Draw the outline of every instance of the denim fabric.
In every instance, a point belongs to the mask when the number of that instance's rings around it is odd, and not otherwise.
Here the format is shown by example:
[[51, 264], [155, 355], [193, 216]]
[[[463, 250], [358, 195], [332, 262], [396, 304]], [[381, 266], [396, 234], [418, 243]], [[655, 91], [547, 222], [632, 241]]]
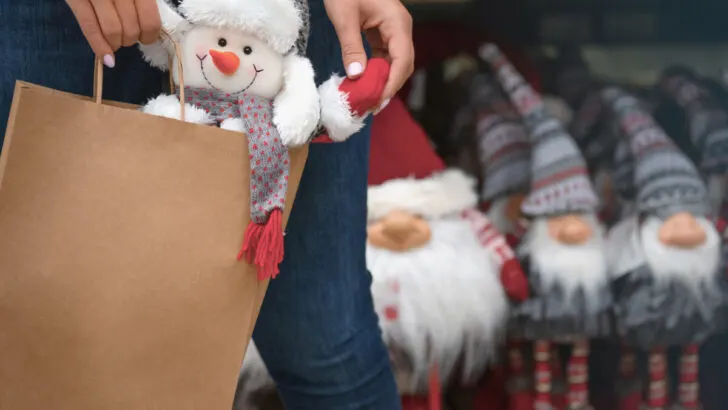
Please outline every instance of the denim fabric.
[[[288, 409], [322, 410], [351, 409], [394, 410], [401, 408], [372, 304], [364, 256], [365, 240], [368, 139], [368, 128], [344, 144], [324, 144], [312, 147], [286, 235], [286, 256], [279, 278], [272, 282], [255, 333], [257, 345], [278, 384]], [[0, 0], [0, 48], [4, 56], [0, 60], [0, 142], [4, 133], [15, 80], [19, 79], [78, 94], [90, 95], [92, 86], [93, 56], [65, 3], [59, 0]], [[163, 76], [143, 63], [135, 48], [119, 52], [116, 69], [105, 71], [105, 98], [139, 104], [162, 91]], [[332, 27], [326, 19], [320, 0], [312, 0], [314, 18], [311, 42], [312, 59], [321, 81], [335, 71], [341, 71], [340, 53]]]
[[[4, 137], [8, 112], [16, 79], [30, 82], [61, 90], [87, 95], [91, 95], [93, 82], [93, 59], [91, 51], [80, 32], [70, 10], [64, 1], [48, 0], [26, 0], [20, 1], [0, 0], [0, 50], [2, 54], [0, 61], [0, 143]], [[160, 92], [163, 77], [138, 57], [138, 51], [134, 48], [122, 50], [117, 58], [117, 69], [106, 70], [104, 96], [109, 99], [137, 103], [141, 103], [149, 96]]]
[[[308, 161], [292, 211], [285, 240], [286, 253], [279, 278], [271, 282], [254, 334], [256, 344], [279, 388], [287, 409], [354, 410], [400, 410], [399, 399], [370, 294], [371, 278], [365, 267], [367, 175], [369, 152], [369, 127], [343, 144], [312, 144]], [[317, 81], [321, 82], [335, 72], [344, 75], [340, 48], [332, 26], [326, 17], [321, 0], [311, 0], [312, 24], [308, 52], [317, 73]]]

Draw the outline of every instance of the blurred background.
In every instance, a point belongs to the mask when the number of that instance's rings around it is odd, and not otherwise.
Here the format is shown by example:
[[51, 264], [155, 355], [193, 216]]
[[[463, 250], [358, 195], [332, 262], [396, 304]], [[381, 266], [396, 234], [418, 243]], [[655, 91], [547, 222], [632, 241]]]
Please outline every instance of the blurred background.
[[[485, 70], [477, 52], [484, 43], [496, 43], [531, 85], [542, 94], [558, 100], [567, 112], [561, 118], [567, 125], [592, 90], [602, 84], [619, 85], [653, 105], [655, 117], [682, 149], [695, 161], [699, 155], [689, 140], [684, 124], [684, 113], [669, 104], [663, 104], [656, 88], [665, 70], [684, 69], [713, 95], [722, 110], [728, 113], [728, 0], [404, 0], [415, 21], [416, 72], [400, 95], [412, 117], [424, 130], [437, 154], [447, 166], [461, 169], [478, 178], [481, 185], [484, 165], [478, 158], [474, 133], [458, 129], [457, 116], [467, 99], [473, 75]], [[447, 410], [513, 410], [507, 399], [507, 382], [494, 363], [477, 383], [444, 383], [441, 404]], [[591, 403], [596, 410], [634, 410], [619, 401], [617, 367], [620, 350], [619, 342], [594, 340], [589, 358]], [[728, 336], [716, 335], [702, 346], [700, 354], [700, 391], [703, 408], [710, 410], [728, 410], [728, 389], [724, 388], [728, 375]], [[273, 386], [257, 373], [244, 371], [240, 389], [245, 392], [246, 400], [238, 402], [238, 409], [280, 409]], [[678, 382], [679, 351], [670, 353], [667, 382], [675, 390]], [[406, 409], [440, 409], [424, 402], [420, 405], [408, 403]], [[646, 373], [646, 358], [640, 353], [640, 372]], [[589, 161], [602, 155], [598, 150], [585, 155]]]

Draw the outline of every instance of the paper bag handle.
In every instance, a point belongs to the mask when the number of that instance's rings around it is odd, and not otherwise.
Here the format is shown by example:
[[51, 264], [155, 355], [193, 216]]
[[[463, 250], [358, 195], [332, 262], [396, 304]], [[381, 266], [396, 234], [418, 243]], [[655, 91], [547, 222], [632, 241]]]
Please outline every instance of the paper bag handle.
[[[163, 29], [160, 34], [173, 44], [177, 62], [177, 67], [179, 75], [179, 81], [180, 119], [185, 122], [185, 99], [184, 76], [182, 61], [182, 57], [179, 44], [165, 31]], [[95, 61], [94, 74], [94, 86], [93, 97], [96, 104], [102, 104], [103, 88], [103, 61], [101, 58], [97, 57]], [[172, 75], [173, 58], [171, 56], [169, 60], [170, 75], [169, 75], [171, 91], [175, 90]]]

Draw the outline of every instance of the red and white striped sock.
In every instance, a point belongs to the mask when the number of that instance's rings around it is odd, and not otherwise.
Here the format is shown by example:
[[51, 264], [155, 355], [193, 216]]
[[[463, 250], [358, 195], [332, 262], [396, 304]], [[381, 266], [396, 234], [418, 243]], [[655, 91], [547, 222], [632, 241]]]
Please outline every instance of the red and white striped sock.
[[633, 379], [636, 375], [636, 355], [634, 349], [628, 346], [622, 345], [619, 363], [619, 377], [622, 379]]
[[588, 405], [589, 400], [588, 381], [588, 372], [589, 342], [587, 339], [574, 342], [573, 347], [572, 354], [569, 360], [568, 367], [568, 383], [569, 387], [568, 394], [568, 403], [570, 408], [577, 408]]
[[637, 378], [636, 363], [636, 355], [634, 349], [626, 345], [622, 345], [620, 353], [618, 376], [619, 395], [618, 410], [640, 410], [642, 402], [642, 392], [639, 386], [639, 379]]
[[694, 410], [699, 408], [699, 346], [696, 344], [691, 344], [684, 347], [681, 355], [680, 368], [679, 395], [681, 406], [686, 410]]
[[523, 342], [521, 339], [513, 338], [507, 340], [507, 345], [508, 367], [509, 378], [523, 376], [525, 372], [524, 359], [522, 350], [523, 346]]
[[507, 381], [508, 405], [507, 410], [533, 410], [532, 392], [531, 389], [532, 385], [527, 375], [526, 366], [524, 355], [524, 342], [520, 339], [509, 339], [507, 342], [507, 356], [508, 364]]
[[651, 410], [664, 410], [667, 405], [668, 394], [667, 393], [666, 370], [666, 354], [664, 348], [654, 348], [650, 351], [649, 358], [649, 380], [648, 407]]
[[536, 395], [534, 403], [534, 410], [551, 410], [552, 406], [551, 399], [551, 391], [552, 371], [550, 365], [550, 358], [551, 342], [542, 340], [533, 342], [533, 352], [535, 364], [534, 366]]
[[551, 351], [551, 366], [552, 378], [551, 399], [552, 405], [555, 410], [563, 410], [567, 408], [567, 392], [563, 388], [565, 385], [564, 369], [563, 369], [559, 346], [552, 344]]

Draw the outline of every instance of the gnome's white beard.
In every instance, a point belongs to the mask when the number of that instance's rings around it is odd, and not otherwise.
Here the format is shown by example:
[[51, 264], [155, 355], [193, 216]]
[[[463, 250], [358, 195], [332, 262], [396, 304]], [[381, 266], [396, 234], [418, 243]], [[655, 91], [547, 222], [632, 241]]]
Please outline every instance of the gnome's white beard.
[[[443, 380], [448, 380], [461, 357], [465, 379], [476, 379], [496, 352], [497, 346], [503, 335], [508, 309], [508, 302], [499, 280], [499, 273], [492, 255], [480, 246], [470, 222], [458, 217], [431, 221], [432, 239], [426, 246], [404, 253], [393, 252], [367, 245], [367, 264], [373, 278], [372, 291], [375, 305], [386, 342], [404, 350], [413, 362], [412, 374], [408, 375], [409, 385], [400, 386], [400, 390], [409, 392], [422, 391], [431, 365], [436, 362]], [[385, 319], [384, 311], [389, 306], [398, 306], [398, 320], [390, 321]]]
[[275, 390], [275, 384], [266, 367], [253, 341], [250, 341], [243, 363], [240, 375], [240, 380], [236, 394], [235, 410], [253, 410], [258, 408], [253, 399], [256, 394], [262, 392]]
[[565, 245], [554, 239], [549, 233], [548, 222], [547, 218], [538, 218], [531, 222], [522, 247], [519, 252], [529, 254], [530, 262], [539, 273], [539, 277], [544, 291], [552, 290], [558, 287], [569, 297], [578, 291], [583, 292], [587, 301], [598, 300], [595, 296], [607, 286], [609, 281], [606, 254], [604, 250], [604, 235], [602, 227], [594, 214], [585, 216], [592, 228], [592, 235], [588, 242], [580, 245]]
[[690, 287], [695, 286], [705, 286], [710, 287], [720, 263], [721, 252], [720, 248], [721, 244], [720, 237], [714, 225], [705, 218], [698, 218], [698, 222], [706, 234], [706, 241], [700, 246], [688, 249], [668, 246], [659, 241], [659, 231], [663, 224], [662, 220], [656, 217], [650, 217], [641, 225], [639, 242], [642, 247], [642, 254], [645, 260], [649, 265], [655, 278], [666, 283], [673, 280], [679, 281]]

